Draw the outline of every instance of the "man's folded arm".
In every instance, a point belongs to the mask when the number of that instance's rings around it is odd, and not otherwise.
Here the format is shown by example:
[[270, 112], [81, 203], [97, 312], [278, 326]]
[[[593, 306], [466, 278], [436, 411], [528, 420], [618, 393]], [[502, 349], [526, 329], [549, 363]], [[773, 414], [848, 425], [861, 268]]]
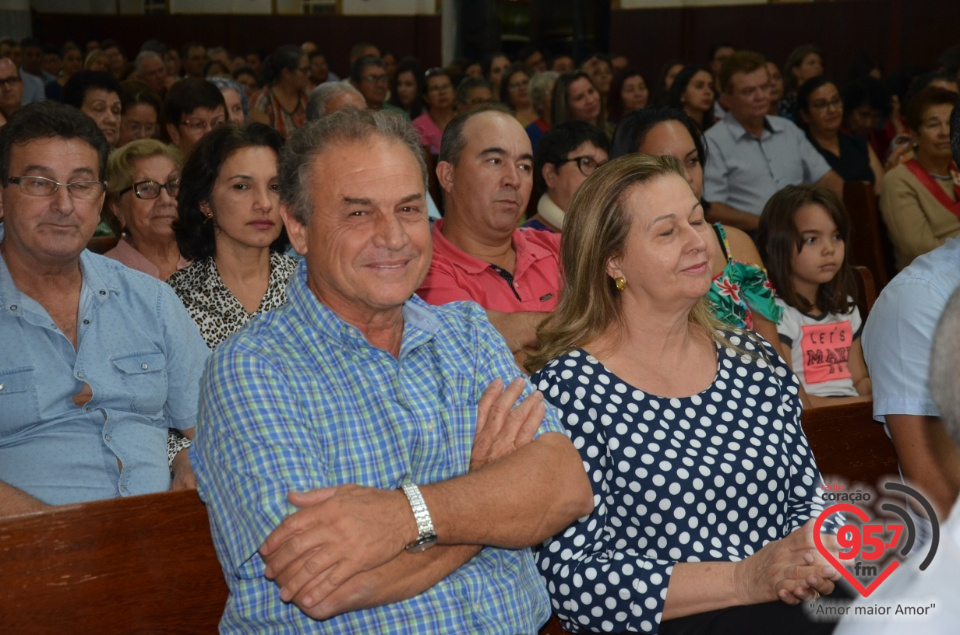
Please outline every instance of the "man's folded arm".
[[455, 478], [420, 487], [430, 512], [440, 544], [476, 544], [518, 549], [534, 545], [564, 529], [575, 519], [589, 514], [593, 507], [593, 493], [579, 454], [567, 437], [560, 433], [550, 432], [541, 435], [528, 444], [480, 469]]
[[479, 552], [482, 547], [475, 545], [439, 545], [427, 551], [416, 553], [404, 552], [385, 564], [354, 576], [318, 604], [297, 602], [298, 606], [308, 615], [316, 619], [325, 619], [347, 612], [375, 607], [412, 598], [428, 590], [461, 567]]

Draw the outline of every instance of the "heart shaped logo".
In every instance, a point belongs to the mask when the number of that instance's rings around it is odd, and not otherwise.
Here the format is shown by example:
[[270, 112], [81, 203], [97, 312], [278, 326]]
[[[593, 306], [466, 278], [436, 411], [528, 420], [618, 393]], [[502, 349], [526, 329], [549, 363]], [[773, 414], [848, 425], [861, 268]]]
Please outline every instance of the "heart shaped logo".
[[[898, 530], [895, 540], [889, 544], [884, 544], [877, 536], [872, 536], [869, 528], [874, 527], [882, 529], [882, 525], [867, 525], [868, 516], [862, 509], [850, 504], [838, 504], [825, 509], [818, 517], [814, 526], [814, 541], [818, 550], [837, 570], [864, 598], [871, 595], [887, 577], [895, 571], [900, 564], [898, 560], [892, 560], [868, 586], [864, 586], [857, 577], [842, 564], [822, 543], [820, 530], [825, 520], [830, 516], [839, 512], [849, 513], [859, 518], [864, 524], [864, 532], [868, 538], [866, 542], [874, 549], [864, 556], [874, 561], [879, 558], [884, 550], [895, 546], [900, 535]], [[841, 535], [849, 531], [853, 537], [851, 541], [838, 540], [842, 547], [851, 547], [847, 560], [851, 560], [860, 552], [861, 542], [861, 533], [859, 528], [854, 525], [846, 524], [840, 530]]]

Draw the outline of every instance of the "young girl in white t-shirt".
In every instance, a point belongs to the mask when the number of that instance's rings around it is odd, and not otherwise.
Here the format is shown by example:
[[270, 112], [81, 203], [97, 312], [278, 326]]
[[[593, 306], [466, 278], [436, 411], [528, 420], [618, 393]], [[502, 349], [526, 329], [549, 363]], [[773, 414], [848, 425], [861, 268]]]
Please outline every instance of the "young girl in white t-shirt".
[[798, 376], [804, 404], [809, 407], [870, 399], [871, 384], [863, 357], [860, 339], [862, 321], [854, 299], [856, 292], [855, 273], [846, 258], [845, 247], [850, 228], [849, 218], [841, 202], [831, 191], [816, 185], [787, 186], [770, 198], [762, 213], [758, 233], [759, 249], [778, 297], [776, 302], [785, 308], [783, 318], [778, 327], [781, 354]]

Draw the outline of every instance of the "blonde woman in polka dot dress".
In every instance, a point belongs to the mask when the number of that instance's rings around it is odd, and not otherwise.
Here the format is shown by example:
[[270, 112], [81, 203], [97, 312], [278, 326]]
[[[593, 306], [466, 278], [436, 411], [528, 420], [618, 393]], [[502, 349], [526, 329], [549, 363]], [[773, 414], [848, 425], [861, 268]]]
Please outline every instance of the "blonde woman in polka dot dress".
[[[609, 162], [586, 181], [573, 200], [565, 225], [562, 251], [565, 285], [558, 308], [539, 330], [541, 347], [527, 362], [534, 383], [560, 412], [568, 433], [581, 454], [594, 490], [595, 510], [539, 548], [538, 562], [560, 619], [569, 631], [673, 633], [827, 633], [835, 624], [808, 621], [802, 603], [832, 592], [839, 575], [813, 547], [813, 521], [822, 510], [821, 477], [799, 423], [801, 408], [796, 379], [771, 346], [748, 331], [732, 330], [713, 319], [704, 296], [711, 283], [710, 250], [702, 209], [675, 158], [631, 155]], [[833, 535], [825, 534], [822, 541], [835, 546]]]

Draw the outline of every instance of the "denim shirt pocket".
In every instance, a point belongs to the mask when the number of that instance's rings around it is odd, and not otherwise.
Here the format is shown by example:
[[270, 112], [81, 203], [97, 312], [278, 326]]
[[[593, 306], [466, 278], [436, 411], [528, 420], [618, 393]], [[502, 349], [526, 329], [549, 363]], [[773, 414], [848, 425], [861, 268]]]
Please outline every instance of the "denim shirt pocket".
[[39, 421], [40, 414], [35, 375], [35, 369], [31, 367], [22, 367], [9, 370], [0, 371], [0, 438], [9, 436], [26, 427]]
[[162, 411], [168, 399], [168, 380], [166, 370], [166, 357], [162, 352], [147, 351], [110, 358], [124, 387], [128, 392], [132, 411], [163, 420]]

